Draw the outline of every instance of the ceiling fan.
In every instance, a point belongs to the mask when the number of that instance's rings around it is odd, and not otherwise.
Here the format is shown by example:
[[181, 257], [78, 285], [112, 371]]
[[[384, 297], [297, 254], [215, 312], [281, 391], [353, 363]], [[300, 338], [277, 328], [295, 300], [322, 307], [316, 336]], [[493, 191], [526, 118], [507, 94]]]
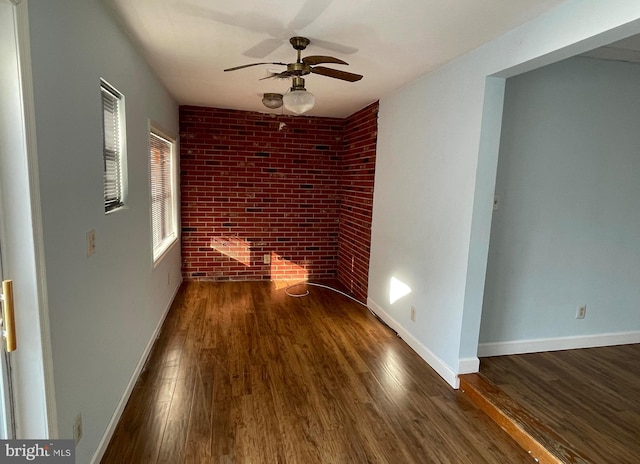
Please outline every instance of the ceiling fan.
[[259, 65], [278, 65], [288, 67], [285, 71], [273, 74], [263, 79], [276, 78], [292, 78], [293, 84], [290, 92], [283, 97], [283, 101], [286, 108], [301, 115], [313, 107], [315, 100], [314, 96], [305, 89], [303, 76], [313, 73], [350, 82], [359, 81], [364, 76], [319, 65], [324, 64], [335, 64], [348, 65], [348, 63], [340, 59], [330, 56], [316, 55], [301, 57], [301, 52], [309, 45], [310, 40], [304, 37], [292, 37], [289, 41], [297, 53], [297, 59], [295, 63], [272, 62], [264, 62], [248, 64], [225, 69], [225, 72], [237, 70]]
[[[192, 4], [185, 0], [181, 2], [180, 9], [181, 13], [189, 15], [200, 20], [212, 20], [225, 25], [246, 30], [254, 34], [260, 34], [267, 37], [241, 54], [251, 58], [262, 59], [274, 52], [293, 36], [299, 35], [297, 31], [303, 30], [315, 22], [330, 6], [335, 0], [298, 0], [295, 4], [301, 4], [297, 13], [293, 19], [287, 23], [283, 21], [280, 14], [274, 15], [278, 12], [273, 9], [265, 9], [258, 11], [242, 9], [234, 13], [230, 13], [214, 9], [211, 5], [203, 6]], [[342, 54], [352, 54], [358, 52], [357, 48], [334, 42], [321, 40], [312, 36], [311, 40], [314, 46]], [[210, 4], [215, 2], [209, 1]]]

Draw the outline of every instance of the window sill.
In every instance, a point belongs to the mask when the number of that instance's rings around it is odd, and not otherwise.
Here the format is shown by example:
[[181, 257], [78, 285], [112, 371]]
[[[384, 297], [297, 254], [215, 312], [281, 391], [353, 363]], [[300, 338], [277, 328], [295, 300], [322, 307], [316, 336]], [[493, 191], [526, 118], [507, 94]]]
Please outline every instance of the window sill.
[[178, 242], [178, 238], [176, 235], [172, 235], [163, 241], [153, 252], [153, 263], [155, 268], [164, 257], [174, 246]]

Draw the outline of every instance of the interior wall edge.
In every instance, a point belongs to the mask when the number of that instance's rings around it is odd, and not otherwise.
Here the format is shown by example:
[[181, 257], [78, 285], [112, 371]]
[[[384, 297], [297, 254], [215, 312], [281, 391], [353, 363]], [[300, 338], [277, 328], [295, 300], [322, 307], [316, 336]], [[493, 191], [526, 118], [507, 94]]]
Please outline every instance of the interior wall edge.
[[482, 107], [482, 120], [476, 172], [467, 267], [467, 275], [466, 279], [459, 356], [463, 358], [467, 356], [477, 357], [477, 348], [479, 339], [482, 310], [489, 253], [490, 240], [493, 217], [493, 202], [495, 190], [500, 146], [506, 79], [488, 76], [485, 80], [484, 100]]

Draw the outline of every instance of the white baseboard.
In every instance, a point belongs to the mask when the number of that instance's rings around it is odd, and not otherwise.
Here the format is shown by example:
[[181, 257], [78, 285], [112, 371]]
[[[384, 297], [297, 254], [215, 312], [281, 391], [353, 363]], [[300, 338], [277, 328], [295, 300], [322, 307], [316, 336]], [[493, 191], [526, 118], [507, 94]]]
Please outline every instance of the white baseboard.
[[629, 332], [613, 333], [590, 335], [540, 339], [510, 341], [502, 342], [480, 343], [478, 347], [478, 357], [484, 357], [497, 356], [562, 350], [586, 348], [640, 343], [640, 331]]
[[471, 358], [463, 358], [459, 360], [458, 375], [472, 373], [476, 373], [479, 371], [480, 361], [478, 357], [473, 357]]
[[163, 324], [181, 285], [182, 281], [179, 281], [164, 312], [142, 354], [120, 401], [108, 425], [96, 451], [91, 461], [91, 464], [99, 464], [106, 450], [131, 394], [139, 377], [156, 340], [158, 337]]
[[[395, 330], [402, 339], [449, 384], [455, 389], [459, 389], [459, 383], [458, 374], [463, 372], [456, 372], [448, 365], [421, 343], [401, 325], [372, 300], [368, 297], [367, 302], [368, 307], [394, 330]], [[466, 370], [475, 362], [470, 359], [460, 360], [460, 364], [459, 369], [462, 365]], [[473, 358], [478, 366], [480, 361], [476, 358]], [[472, 372], [478, 372], [476, 367]]]

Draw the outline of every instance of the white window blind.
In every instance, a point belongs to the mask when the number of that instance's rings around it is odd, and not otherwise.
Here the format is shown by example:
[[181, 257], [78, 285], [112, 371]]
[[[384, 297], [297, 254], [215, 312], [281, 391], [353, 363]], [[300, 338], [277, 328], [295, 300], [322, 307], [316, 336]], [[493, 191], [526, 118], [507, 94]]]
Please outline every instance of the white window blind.
[[162, 254], [177, 238], [175, 213], [177, 209], [174, 176], [174, 142], [151, 132], [150, 137], [151, 194], [152, 205], [151, 206], [153, 246], [154, 261], [158, 259]]
[[105, 211], [108, 212], [117, 208], [123, 205], [122, 182], [122, 149], [123, 145], [122, 134], [123, 119], [122, 106], [122, 95], [106, 83], [102, 82], [101, 87], [103, 114], [103, 147], [104, 169], [104, 195]]

